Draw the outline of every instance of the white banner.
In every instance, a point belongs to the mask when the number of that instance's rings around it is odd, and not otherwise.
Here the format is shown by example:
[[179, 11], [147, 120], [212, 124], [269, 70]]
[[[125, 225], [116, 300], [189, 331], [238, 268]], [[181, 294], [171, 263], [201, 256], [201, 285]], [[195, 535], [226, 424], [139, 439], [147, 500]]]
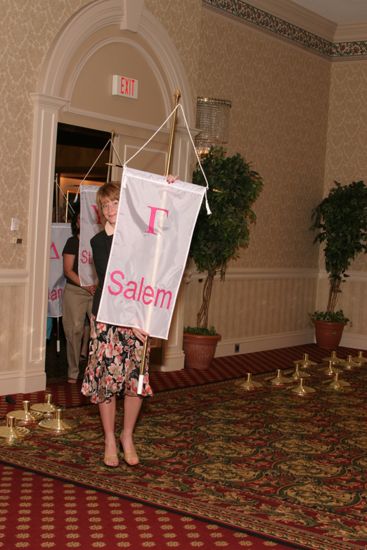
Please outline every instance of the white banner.
[[144, 329], [150, 336], [167, 339], [171, 320], [181, 280], [186, 263], [193, 231], [205, 191], [203, 187], [179, 181], [169, 185], [165, 177], [128, 168], [124, 168], [121, 193], [116, 227], [97, 319], [108, 324], [140, 328]]
[[51, 227], [50, 265], [49, 272], [48, 295], [48, 317], [62, 317], [62, 296], [66, 281], [63, 271], [63, 259], [62, 252], [68, 238], [72, 236], [70, 223], [53, 223]]
[[80, 185], [80, 233], [79, 256], [78, 269], [81, 286], [88, 286], [97, 284], [97, 277], [93, 262], [92, 252], [90, 244], [90, 240], [96, 233], [100, 232], [102, 228], [100, 224], [99, 212], [96, 203], [96, 193], [99, 187], [92, 185]]

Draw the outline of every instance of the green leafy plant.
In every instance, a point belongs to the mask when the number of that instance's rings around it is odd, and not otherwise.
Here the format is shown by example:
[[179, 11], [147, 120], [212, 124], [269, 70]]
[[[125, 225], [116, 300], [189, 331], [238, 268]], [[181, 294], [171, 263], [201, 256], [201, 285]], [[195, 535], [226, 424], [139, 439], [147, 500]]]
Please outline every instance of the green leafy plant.
[[[223, 281], [228, 262], [238, 257], [240, 248], [248, 246], [250, 234], [250, 224], [255, 222], [256, 218], [252, 206], [262, 190], [263, 182], [259, 174], [255, 172], [240, 154], [226, 156], [223, 148], [216, 147], [210, 149], [208, 154], [204, 156], [201, 163], [209, 183], [208, 200], [212, 214], [208, 216], [204, 204], [198, 217], [194, 232], [189, 255], [194, 261], [199, 272], [206, 273], [202, 296], [202, 302], [197, 317], [197, 329], [208, 329], [208, 317], [214, 279], [215, 275], [219, 272]], [[198, 166], [193, 173], [193, 183], [200, 185], [206, 185], [203, 175]]]
[[[312, 212], [312, 224], [311, 229], [317, 232], [314, 241], [323, 245], [325, 265], [329, 280], [329, 291], [326, 312], [329, 316], [333, 313], [341, 318], [341, 322], [347, 322], [342, 311], [335, 312], [338, 297], [341, 291], [341, 284], [346, 281], [348, 276], [346, 272], [358, 254], [367, 252], [367, 188], [363, 181], [357, 181], [344, 186], [337, 182], [328, 194]], [[313, 316], [318, 315], [323, 312], [316, 312]]]
[[191, 334], [198, 335], [210, 336], [214, 336], [217, 334], [216, 330], [213, 325], [209, 328], [201, 327], [192, 327], [188, 326], [184, 328], [184, 332]]
[[338, 310], [333, 312], [331, 311], [320, 311], [316, 310], [310, 316], [312, 321], [323, 321], [346, 324], [349, 320], [344, 314], [342, 310]]

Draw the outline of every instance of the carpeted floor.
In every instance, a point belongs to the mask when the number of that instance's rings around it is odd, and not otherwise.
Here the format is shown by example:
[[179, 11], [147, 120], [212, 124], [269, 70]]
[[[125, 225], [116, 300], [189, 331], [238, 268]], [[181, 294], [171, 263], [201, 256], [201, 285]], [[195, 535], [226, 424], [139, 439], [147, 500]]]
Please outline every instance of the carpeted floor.
[[[152, 387], [155, 393], [169, 390], [194, 386], [243, 377], [247, 373], [258, 374], [270, 372], [274, 372], [278, 369], [287, 369], [293, 367], [293, 361], [301, 359], [306, 352], [312, 361], [320, 362], [328, 353], [314, 344], [296, 346], [266, 351], [215, 358], [210, 368], [203, 371], [186, 368], [180, 371], [168, 372], [160, 372], [152, 370], [150, 374]], [[55, 342], [50, 342], [48, 349], [46, 366], [47, 380], [47, 391], [52, 394], [52, 401], [62, 407], [78, 406], [89, 403], [88, 399], [80, 394], [80, 380], [77, 385], [68, 384], [65, 353], [65, 348], [62, 344], [60, 355], [56, 355], [52, 346], [55, 346]], [[11, 396], [0, 396], [0, 419], [9, 411], [22, 408], [22, 402], [25, 398], [34, 404], [44, 400], [44, 392], [35, 392], [31, 394], [18, 394]], [[340, 347], [337, 354], [344, 359], [349, 354], [356, 354], [356, 350]], [[80, 367], [81, 374], [85, 366], [85, 361]]]
[[136, 469], [122, 464], [118, 470], [107, 470], [100, 460], [103, 444], [97, 411], [89, 406], [65, 411], [65, 418], [74, 424], [74, 429], [59, 436], [36, 428], [30, 437], [11, 448], [0, 448], [0, 459], [6, 463], [46, 474], [110, 494], [157, 506], [169, 513], [173, 511], [219, 525], [227, 525], [238, 531], [261, 535], [276, 543], [321, 550], [363, 548], [367, 547], [366, 496], [367, 434], [364, 421], [367, 412], [365, 383], [367, 370], [366, 366], [343, 372], [343, 378], [352, 385], [341, 391], [331, 390], [325, 368], [312, 367], [306, 383], [315, 389], [314, 393], [302, 397], [291, 391], [295, 383], [274, 387], [266, 375], [261, 376], [264, 386], [252, 393], [244, 390], [239, 379], [159, 393], [147, 403], [136, 433], [136, 440], [143, 463]]
[[289, 547], [212, 523], [203, 522], [187, 515], [178, 514], [99, 491], [85, 488], [73, 483], [65, 483], [61, 480], [8, 466], [0, 463], [0, 548], [4, 550], [13, 550], [17, 549], [36, 550], [48, 549], [57, 550], [75, 549], [84, 550], [100, 549], [111, 550], [123, 549], [134, 550], [172, 550], [219, 549], [234, 550], [284, 550]]

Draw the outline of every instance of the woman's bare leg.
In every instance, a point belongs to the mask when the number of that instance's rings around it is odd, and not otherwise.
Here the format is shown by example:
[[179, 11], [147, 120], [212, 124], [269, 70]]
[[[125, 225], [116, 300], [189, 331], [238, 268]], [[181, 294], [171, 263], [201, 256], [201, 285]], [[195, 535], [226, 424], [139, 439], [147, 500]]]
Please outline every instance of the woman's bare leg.
[[124, 415], [123, 430], [120, 437], [121, 443], [123, 447], [125, 461], [130, 465], [136, 465], [140, 462], [134, 446], [133, 435], [134, 430], [140, 411], [142, 404], [142, 397], [126, 395], [124, 401]]
[[113, 396], [110, 402], [104, 402], [99, 404], [99, 410], [103, 428], [104, 432], [105, 444], [105, 452], [104, 461], [107, 466], [115, 467], [118, 466], [118, 460], [116, 443], [115, 436], [115, 428], [116, 406], [116, 398]]

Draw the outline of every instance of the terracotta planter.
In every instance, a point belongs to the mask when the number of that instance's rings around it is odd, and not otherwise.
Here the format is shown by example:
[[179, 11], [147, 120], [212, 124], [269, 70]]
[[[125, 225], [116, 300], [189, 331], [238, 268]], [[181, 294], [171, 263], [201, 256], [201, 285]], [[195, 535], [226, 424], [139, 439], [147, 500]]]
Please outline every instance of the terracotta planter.
[[339, 323], [326, 321], [316, 320], [314, 322], [315, 328], [315, 332], [316, 342], [318, 346], [329, 351], [334, 350], [338, 347], [342, 337], [342, 335], [345, 325], [344, 323]]
[[185, 355], [185, 367], [203, 370], [209, 368], [210, 365], [214, 357], [217, 344], [221, 337], [220, 335], [207, 336], [188, 333], [184, 333], [183, 340], [183, 348]]

